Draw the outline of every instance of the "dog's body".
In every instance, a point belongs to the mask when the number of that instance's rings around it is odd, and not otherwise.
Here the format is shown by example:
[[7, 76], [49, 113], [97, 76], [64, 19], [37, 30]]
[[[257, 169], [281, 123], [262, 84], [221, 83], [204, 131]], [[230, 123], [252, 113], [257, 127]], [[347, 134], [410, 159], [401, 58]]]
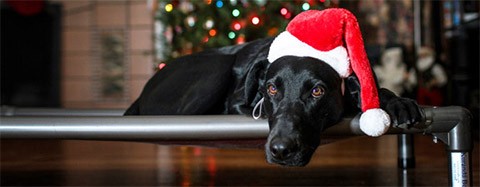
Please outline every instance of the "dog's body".
[[[265, 147], [267, 162], [293, 166], [302, 166], [307, 164], [319, 143], [321, 132], [339, 121], [343, 116], [358, 113], [360, 109], [359, 97], [360, 87], [355, 75], [342, 79], [331, 67], [321, 60], [308, 57], [285, 56], [270, 64], [267, 59], [268, 50], [273, 38], [257, 40], [246, 44], [209, 50], [177, 59], [155, 74], [146, 85], [140, 96], [125, 113], [125, 115], [223, 114], [244, 114], [251, 115], [255, 105], [264, 97], [264, 108], [263, 112], [268, 119], [270, 128], [270, 133]], [[379, 94], [381, 107], [390, 115], [393, 126], [410, 125], [420, 120], [421, 116], [416, 103], [412, 100], [398, 97], [388, 90], [380, 89]], [[343, 89], [341, 81], [345, 81]]]
[[255, 104], [262, 97], [259, 91], [263, 78], [264, 74], [269, 63], [267, 60], [268, 48], [274, 38], [255, 41], [241, 45], [232, 46], [209, 50], [176, 59], [154, 75], [146, 85], [140, 96], [131, 107], [127, 110], [126, 115], [157, 115], [180, 114], [249, 114]]

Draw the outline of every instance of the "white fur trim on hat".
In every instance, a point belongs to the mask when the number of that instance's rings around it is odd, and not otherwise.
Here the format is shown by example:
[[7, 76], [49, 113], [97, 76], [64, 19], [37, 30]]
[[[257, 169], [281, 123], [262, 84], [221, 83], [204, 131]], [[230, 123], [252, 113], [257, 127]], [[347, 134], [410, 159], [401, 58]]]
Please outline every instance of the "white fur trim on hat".
[[289, 56], [310, 57], [322, 60], [328, 64], [337, 71], [340, 76], [344, 78], [349, 76], [352, 72], [347, 51], [344, 46], [339, 46], [331, 50], [327, 51], [322, 51], [318, 50], [307, 44], [301, 41], [297, 38], [287, 31], [284, 31], [275, 38], [270, 47], [268, 57], [268, 61], [271, 63], [283, 56]]
[[373, 137], [377, 137], [382, 135], [386, 132], [388, 131], [390, 124], [390, 118], [388, 114], [383, 110], [379, 108], [373, 108], [375, 109], [370, 109], [361, 114], [360, 121], [360, 129], [366, 134]]

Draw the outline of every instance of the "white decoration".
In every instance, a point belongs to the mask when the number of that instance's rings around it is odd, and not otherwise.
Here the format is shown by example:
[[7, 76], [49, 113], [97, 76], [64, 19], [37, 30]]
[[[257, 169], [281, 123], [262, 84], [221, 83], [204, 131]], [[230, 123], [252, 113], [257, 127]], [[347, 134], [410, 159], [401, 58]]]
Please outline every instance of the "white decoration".
[[390, 126], [390, 118], [388, 114], [383, 110], [379, 108], [374, 108], [376, 109], [370, 109], [366, 111], [361, 115], [360, 120], [360, 129], [366, 134], [373, 137], [377, 137], [382, 135], [386, 132], [387, 132]]
[[344, 46], [339, 46], [331, 50], [327, 51], [322, 51], [318, 50], [307, 44], [301, 41], [287, 31], [284, 31], [275, 38], [270, 47], [268, 58], [269, 62], [271, 63], [280, 58], [284, 56], [289, 56], [310, 57], [318, 59], [323, 61], [330, 65], [343, 78], [348, 77], [352, 72], [347, 51]]

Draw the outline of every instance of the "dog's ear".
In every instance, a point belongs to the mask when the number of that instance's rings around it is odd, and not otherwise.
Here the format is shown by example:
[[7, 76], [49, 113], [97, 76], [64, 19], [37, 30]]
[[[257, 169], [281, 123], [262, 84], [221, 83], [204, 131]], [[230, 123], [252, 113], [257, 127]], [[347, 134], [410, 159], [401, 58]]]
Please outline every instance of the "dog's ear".
[[274, 38], [269, 38], [267, 39], [262, 39], [251, 42], [236, 53], [237, 58], [236, 59], [232, 70], [234, 79], [227, 102], [228, 110], [228, 114], [251, 114], [251, 112], [256, 103], [262, 98], [262, 94], [257, 91], [263, 86], [266, 70], [269, 65], [267, 58], [270, 45]]
[[260, 99], [267, 95], [266, 80], [267, 73], [269, 68], [272, 63], [265, 59], [259, 63], [259, 65], [256, 70], [257, 71], [258, 71], [257, 75], [254, 76], [252, 76], [252, 78], [257, 77], [258, 86], [257, 87], [257, 92], [261, 97], [257, 99], [256, 97], [254, 103], [254, 104]]
[[246, 71], [245, 76], [240, 79], [233, 91], [233, 93], [228, 100], [229, 113], [250, 114], [254, 106], [263, 96], [262, 90], [265, 80], [265, 74], [269, 63], [266, 59], [248, 66]]

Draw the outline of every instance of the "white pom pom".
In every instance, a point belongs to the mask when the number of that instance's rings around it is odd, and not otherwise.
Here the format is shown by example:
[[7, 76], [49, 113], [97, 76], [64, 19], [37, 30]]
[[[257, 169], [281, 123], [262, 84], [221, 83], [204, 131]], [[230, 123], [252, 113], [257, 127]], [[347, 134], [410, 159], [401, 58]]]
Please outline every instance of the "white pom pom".
[[361, 115], [360, 120], [360, 129], [366, 134], [373, 137], [377, 137], [382, 135], [386, 132], [388, 131], [390, 124], [390, 118], [388, 114], [386, 112], [379, 108], [374, 108], [376, 109], [370, 109], [366, 111]]

